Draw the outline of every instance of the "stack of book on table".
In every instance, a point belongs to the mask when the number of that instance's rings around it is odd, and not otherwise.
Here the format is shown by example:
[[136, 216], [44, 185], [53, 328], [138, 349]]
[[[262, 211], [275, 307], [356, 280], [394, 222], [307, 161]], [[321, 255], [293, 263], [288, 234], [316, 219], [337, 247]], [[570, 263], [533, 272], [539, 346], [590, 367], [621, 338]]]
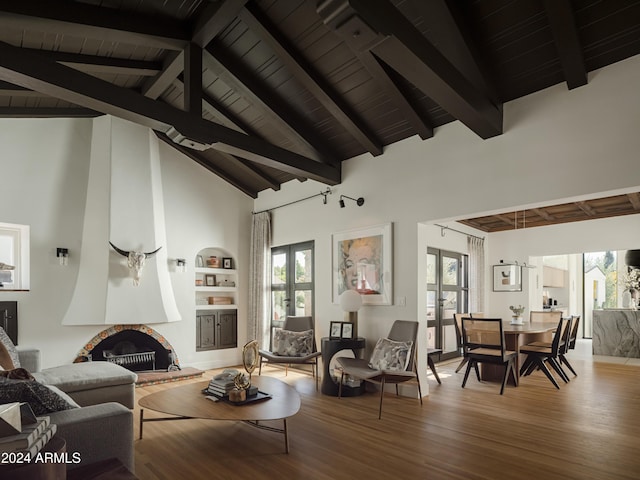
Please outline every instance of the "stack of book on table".
[[[28, 404], [22, 404], [22, 409], [20, 404], [17, 404], [18, 411], [22, 410], [21, 419], [18, 425], [12, 425], [18, 428], [8, 429], [0, 429], [0, 453], [16, 453], [23, 454], [20, 458], [32, 458], [40, 452], [40, 451], [56, 433], [57, 428], [56, 424], [51, 424], [49, 416], [36, 417], [31, 410]], [[0, 405], [0, 415], [7, 412], [16, 407], [12, 404]]]
[[[229, 392], [235, 388], [234, 378], [240, 373], [238, 370], [230, 369], [225, 369], [222, 373], [215, 376], [211, 380], [207, 388], [207, 393], [219, 397], [223, 397], [228, 396]], [[257, 387], [251, 386], [247, 391], [247, 396], [256, 395], [258, 391]]]

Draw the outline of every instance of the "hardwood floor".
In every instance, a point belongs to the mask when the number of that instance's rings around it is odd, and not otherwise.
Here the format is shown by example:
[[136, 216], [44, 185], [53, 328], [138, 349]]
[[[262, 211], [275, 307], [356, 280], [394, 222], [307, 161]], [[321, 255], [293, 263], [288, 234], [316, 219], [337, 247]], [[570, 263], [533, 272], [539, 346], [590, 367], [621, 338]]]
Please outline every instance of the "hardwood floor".
[[[139, 407], [135, 409], [136, 423], [135, 439], [136, 475], [141, 479], [354, 479], [404, 478], [445, 480], [506, 479], [638, 479], [640, 474], [640, 367], [571, 358], [570, 362], [579, 374], [558, 391], [540, 371], [523, 378], [519, 387], [507, 386], [503, 396], [499, 395], [499, 383], [480, 383], [471, 376], [465, 389], [461, 388], [463, 373], [454, 374], [457, 362], [437, 366], [442, 385], [430, 379], [429, 394], [421, 407], [416, 397], [396, 397], [392, 392], [385, 395], [382, 420], [377, 419], [378, 395], [374, 393], [340, 399], [315, 392], [312, 376], [290, 370], [287, 377], [276, 367], [264, 368], [262, 374], [276, 376], [294, 386], [302, 396], [301, 412], [288, 420], [291, 452], [285, 455], [282, 436], [239, 423], [198, 420], [147, 423], [144, 428], [144, 439], [138, 440]], [[136, 388], [137, 398], [158, 390], [197, 380], [188, 380], [178, 383]], [[208, 379], [214, 372], [209, 370], [203, 378]], [[145, 409], [145, 418], [154, 414]]]

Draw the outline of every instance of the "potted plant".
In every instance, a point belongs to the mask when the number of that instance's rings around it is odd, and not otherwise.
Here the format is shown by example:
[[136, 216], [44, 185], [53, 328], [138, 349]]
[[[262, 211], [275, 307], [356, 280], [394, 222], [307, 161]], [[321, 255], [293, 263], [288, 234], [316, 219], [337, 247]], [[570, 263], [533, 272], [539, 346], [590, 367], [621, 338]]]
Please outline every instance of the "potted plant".
[[522, 314], [524, 312], [525, 308], [521, 305], [517, 306], [519, 307], [510, 306], [509, 308], [513, 313], [512, 317], [511, 324], [516, 325], [520, 325], [524, 324]]

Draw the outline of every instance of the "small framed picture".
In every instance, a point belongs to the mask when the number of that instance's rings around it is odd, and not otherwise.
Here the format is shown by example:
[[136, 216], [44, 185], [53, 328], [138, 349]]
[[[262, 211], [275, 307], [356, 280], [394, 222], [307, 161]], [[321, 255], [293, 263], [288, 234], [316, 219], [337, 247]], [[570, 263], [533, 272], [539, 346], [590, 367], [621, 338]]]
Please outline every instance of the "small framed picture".
[[205, 275], [205, 286], [216, 286], [216, 279], [215, 275], [214, 275], [209, 274]]
[[330, 338], [334, 339], [338, 339], [341, 338], [342, 332], [342, 326], [343, 322], [330, 322]]
[[201, 255], [197, 255], [196, 260], [196, 267], [204, 267], [204, 261], [202, 256]]
[[341, 338], [346, 339], [352, 339], [353, 337], [353, 324], [348, 322], [344, 322], [342, 325]]
[[222, 267], [225, 269], [233, 269], [233, 265], [232, 258], [230, 257], [223, 257], [222, 262]]

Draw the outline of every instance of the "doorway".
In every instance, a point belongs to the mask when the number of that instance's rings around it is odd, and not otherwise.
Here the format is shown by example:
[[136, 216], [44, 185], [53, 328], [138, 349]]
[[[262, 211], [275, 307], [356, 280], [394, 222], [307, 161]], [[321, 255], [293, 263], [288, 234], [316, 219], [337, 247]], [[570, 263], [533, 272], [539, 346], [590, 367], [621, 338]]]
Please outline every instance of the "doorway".
[[432, 248], [427, 248], [427, 267], [427, 337], [428, 347], [442, 349], [439, 360], [445, 360], [461, 356], [458, 348], [454, 314], [468, 311], [468, 256], [464, 254]]
[[271, 312], [270, 339], [270, 349], [272, 345], [272, 341], [275, 329], [281, 329], [287, 316], [314, 316], [314, 241], [299, 243], [271, 248]]

